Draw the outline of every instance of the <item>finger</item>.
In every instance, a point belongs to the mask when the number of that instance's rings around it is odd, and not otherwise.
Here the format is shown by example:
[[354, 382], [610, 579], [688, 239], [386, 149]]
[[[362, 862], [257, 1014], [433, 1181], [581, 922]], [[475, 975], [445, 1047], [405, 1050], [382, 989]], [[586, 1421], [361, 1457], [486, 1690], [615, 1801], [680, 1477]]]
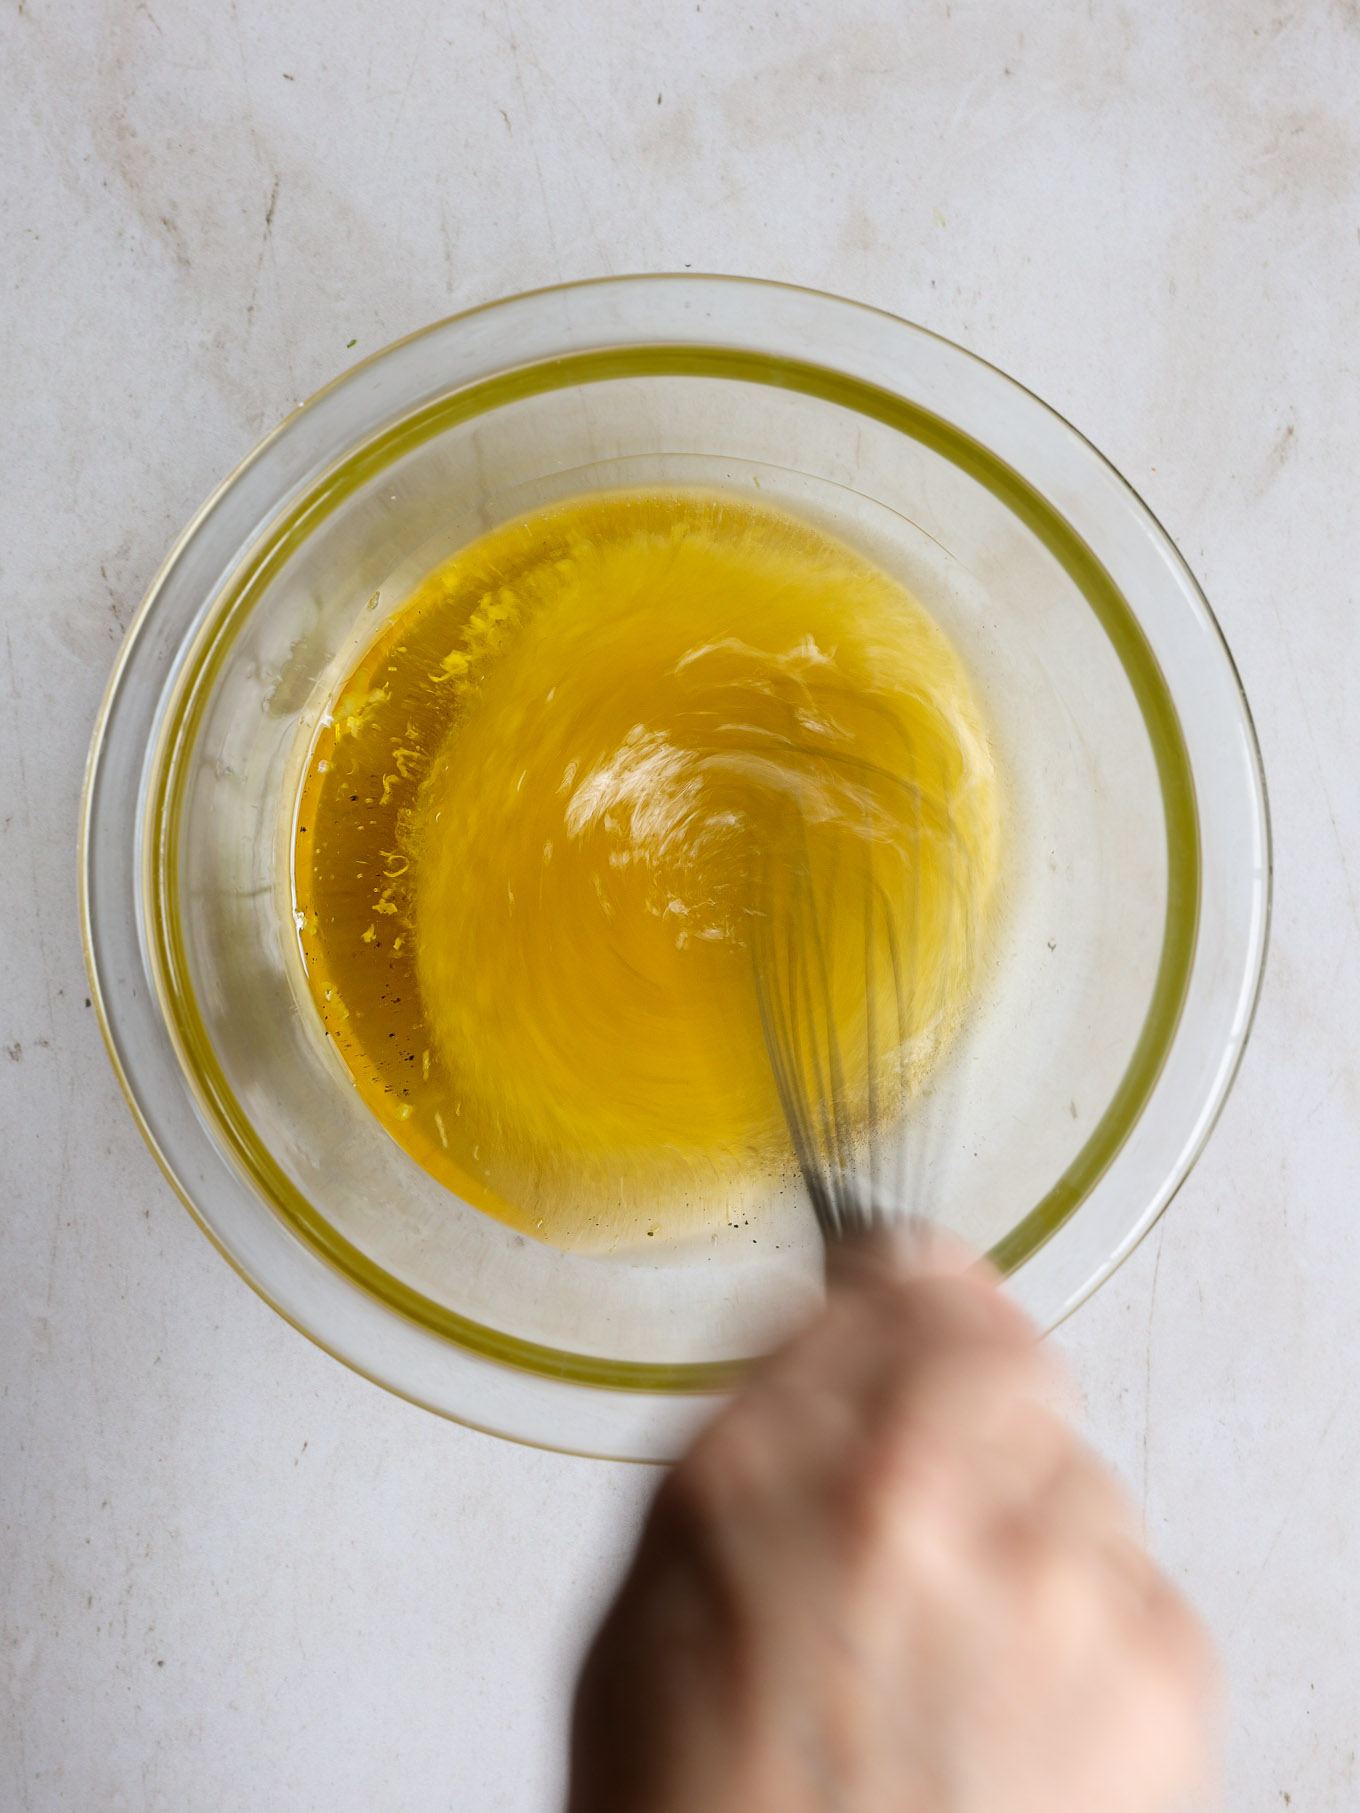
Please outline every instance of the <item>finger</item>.
[[757, 1371], [704, 1438], [706, 1458], [727, 1456], [735, 1489], [768, 1497], [828, 1489], [838, 1473], [851, 1466], [851, 1476], [885, 1471], [876, 1455], [863, 1456], [866, 1444], [897, 1445], [923, 1468], [930, 1448], [993, 1442], [1003, 1454], [1021, 1422], [1020, 1409], [1027, 1399], [1043, 1397], [1054, 1376], [1055, 1359], [1039, 1349], [1032, 1326], [983, 1273], [899, 1273], [868, 1244], [831, 1293], [825, 1312]]
[[1056, 1539], [1108, 1548], [1127, 1575], [1133, 1570], [1133, 1556], [1140, 1558], [1136, 1571], [1141, 1581], [1152, 1566], [1141, 1541], [1141, 1517], [1124, 1486], [1090, 1449], [1069, 1434], [1067, 1444], [1049, 1478], [1038, 1482], [1030, 1513], [1049, 1527]]
[[914, 1287], [937, 1279], [961, 1283], [1000, 1322], [1010, 1326], [1018, 1337], [1035, 1338], [1037, 1331], [1001, 1288], [1001, 1279], [992, 1266], [955, 1236], [927, 1224], [912, 1224], [910, 1228], [897, 1226], [877, 1228], [837, 1244], [828, 1255], [829, 1300], [834, 1301], [848, 1291], [880, 1305], [911, 1297]]
[[833, 1289], [840, 1285], [851, 1287], [886, 1277], [902, 1279], [929, 1276], [958, 1276], [975, 1270], [995, 1282], [997, 1277], [990, 1265], [960, 1238], [931, 1223], [914, 1218], [884, 1223], [845, 1238], [827, 1253], [828, 1276]]
[[866, 1412], [878, 1423], [921, 1417], [933, 1426], [955, 1418], [961, 1436], [980, 1441], [1004, 1440], [1013, 1426], [1009, 1419], [1021, 1404], [1050, 1399], [1060, 1375], [1056, 1354], [1041, 1347], [1031, 1325], [997, 1290], [968, 1276], [913, 1278], [894, 1290], [863, 1300], [866, 1320], [875, 1324], [874, 1367], [864, 1386]]
[[855, 1438], [862, 1381], [878, 1363], [874, 1351], [876, 1332], [866, 1321], [859, 1298], [840, 1292], [830, 1299], [823, 1313], [759, 1366], [694, 1444], [681, 1466], [689, 1475], [702, 1475], [708, 1489], [722, 1489], [730, 1506], [757, 1501], [766, 1508], [776, 1499], [795, 1501], [815, 1481], [840, 1467]]
[[874, 1391], [884, 1375], [899, 1372], [919, 1353], [973, 1341], [1001, 1341], [1028, 1348], [1034, 1338], [1025, 1320], [990, 1287], [953, 1273], [947, 1282], [893, 1271], [880, 1246], [864, 1241], [853, 1259], [843, 1257], [823, 1314], [759, 1367], [750, 1380], [756, 1396], [768, 1387], [783, 1393], [839, 1394], [852, 1399]]
[[1221, 1683], [1217, 1659], [1208, 1632], [1186, 1600], [1160, 1570], [1155, 1568], [1128, 1646], [1134, 1657], [1144, 1731], [1137, 1747], [1146, 1758], [1154, 1759], [1163, 1794], [1178, 1806], [1200, 1805], [1212, 1798], [1222, 1706]]
[[1053, 1361], [1038, 1349], [1028, 1329], [996, 1310], [995, 1294], [954, 1280], [917, 1280], [902, 1291], [841, 1293], [823, 1321], [755, 1381], [739, 1413], [784, 1429], [784, 1465], [798, 1482], [814, 1485], [818, 1472], [843, 1471], [851, 1494], [869, 1477], [884, 1487], [895, 1472], [902, 1490], [909, 1475], [944, 1470], [985, 1478], [986, 1468], [965, 1453], [995, 1448], [998, 1465], [1025, 1462], [1027, 1479], [1036, 1478], [1049, 1460], [1011, 1453], [1022, 1440], [1026, 1409], [1046, 1388]]
[[924, 1492], [926, 1474], [977, 1475], [980, 1468], [960, 1463], [961, 1449], [991, 1429], [1001, 1441], [1029, 1391], [1038, 1388], [1044, 1366], [1029, 1340], [1017, 1347], [1011, 1329], [991, 1315], [990, 1304], [965, 1288], [957, 1301], [939, 1301], [939, 1281], [913, 1303], [844, 1292], [820, 1319], [757, 1373], [706, 1432], [685, 1464], [690, 1483], [701, 1475], [705, 1496], [721, 1495], [726, 1510], [770, 1517], [825, 1517], [832, 1506], [908, 1490], [911, 1480]]
[[1033, 1400], [1034, 1357], [976, 1348], [932, 1359], [886, 1392], [866, 1426], [860, 1453], [848, 1476], [848, 1493], [860, 1497], [860, 1514], [878, 1523], [915, 1522], [921, 1540], [945, 1544], [963, 1555], [986, 1543], [995, 1527], [1018, 1516], [1030, 1516], [1036, 1498], [1063, 1464], [1074, 1440], [1069, 1430]]
[[1216, 1652], [1206, 1626], [1177, 1586], [1148, 1558], [1151, 1573], [1144, 1595], [1144, 1632], [1155, 1661], [1180, 1688], [1192, 1696], [1197, 1710], [1204, 1713], [1216, 1707], [1220, 1689], [1219, 1667]]

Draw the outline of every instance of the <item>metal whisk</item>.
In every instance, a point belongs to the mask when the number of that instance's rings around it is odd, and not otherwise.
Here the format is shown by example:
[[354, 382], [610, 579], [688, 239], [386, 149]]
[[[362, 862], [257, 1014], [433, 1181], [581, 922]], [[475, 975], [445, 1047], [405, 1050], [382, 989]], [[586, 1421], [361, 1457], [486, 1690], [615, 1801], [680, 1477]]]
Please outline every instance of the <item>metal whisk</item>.
[[[917, 964], [921, 898], [893, 899], [876, 878], [871, 847], [854, 873], [825, 876], [818, 894], [804, 825], [799, 834], [802, 859], [767, 875], [752, 922], [751, 950], [755, 991], [767, 1054], [791, 1145], [821, 1233], [829, 1245], [889, 1223], [919, 1227], [927, 1218], [943, 1124], [937, 1110], [925, 1115], [917, 1101], [908, 1139], [898, 1123], [910, 1096], [908, 1072], [919, 1008]], [[863, 986], [863, 1053], [843, 1049], [836, 1001]], [[957, 850], [947, 835], [935, 849], [936, 862], [947, 865], [955, 935], [968, 936]], [[856, 974], [832, 974], [838, 956], [858, 966]], [[827, 912], [836, 914], [838, 936], [828, 937]], [[855, 914], [861, 930], [846, 941]], [[889, 1023], [880, 1018], [884, 995]]]
[[902, 1141], [897, 1142], [889, 1176], [884, 1160], [877, 945], [880, 927], [891, 973], [891, 996], [896, 1018], [894, 1045], [901, 1066], [909, 1034], [908, 991], [899, 925], [866, 863], [861, 890], [865, 1050], [861, 1078], [856, 1055], [843, 1050], [835, 1005], [834, 959], [808, 865], [785, 872], [753, 918], [752, 953], [756, 997], [769, 1061], [796, 1160], [822, 1235], [829, 1244], [868, 1230], [899, 1214], [904, 1194]]

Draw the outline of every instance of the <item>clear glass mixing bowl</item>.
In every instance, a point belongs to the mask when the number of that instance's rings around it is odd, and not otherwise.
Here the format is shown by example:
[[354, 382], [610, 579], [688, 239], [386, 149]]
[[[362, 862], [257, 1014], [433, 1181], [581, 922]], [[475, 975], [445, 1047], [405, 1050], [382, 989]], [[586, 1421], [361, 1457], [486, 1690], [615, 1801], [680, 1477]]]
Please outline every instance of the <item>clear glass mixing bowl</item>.
[[668, 1247], [570, 1255], [522, 1236], [459, 1202], [407, 1157], [370, 1116], [323, 1036], [305, 989], [290, 912], [289, 859], [300, 765], [333, 686], [418, 578], [475, 535], [528, 508], [600, 487], [697, 483], [756, 495], [826, 527], [903, 579], [964, 655], [994, 732], [1007, 803], [1004, 910], [970, 1021], [908, 1128], [932, 1167], [929, 1196], [940, 1218], [993, 1256], [1040, 1324], [1058, 1321], [1128, 1254], [1183, 1180], [1223, 1103], [1246, 1039], [1263, 963], [1269, 906], [1269, 829], [1257, 744], [1231, 660], [1195, 580], [1143, 503], [1078, 433], [998, 371], [917, 327], [845, 301], [781, 286], [690, 275], [608, 280], [516, 297], [435, 325], [358, 366], [287, 419], [212, 496], [172, 551], [128, 636], [98, 725], [87, 783], [83, 880], [89, 972], [112, 1057], [149, 1143], [186, 1203], [227, 1257], [282, 1314], [337, 1356], [391, 1389], [459, 1420], [540, 1445], [640, 1459], [671, 1456], [724, 1385], [817, 1297], [821, 1260], [810, 1214], [789, 1194], [747, 1225]]

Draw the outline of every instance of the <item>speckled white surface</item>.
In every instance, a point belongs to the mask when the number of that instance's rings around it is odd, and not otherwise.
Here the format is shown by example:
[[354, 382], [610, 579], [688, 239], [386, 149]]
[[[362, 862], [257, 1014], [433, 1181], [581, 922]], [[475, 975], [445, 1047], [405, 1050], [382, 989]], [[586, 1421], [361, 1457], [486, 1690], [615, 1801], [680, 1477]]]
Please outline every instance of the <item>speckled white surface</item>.
[[0, 1606], [0, 1807], [210, 1813], [526, 1813], [558, 1804], [569, 1672], [650, 1487], [645, 1472], [525, 1451], [438, 1422], [351, 1376], [276, 1319], [214, 1254], [164, 1185], [123, 1106], [87, 1007], [75, 912], [75, 817], [88, 732], [121, 633], [175, 531], [257, 435], [352, 358], [455, 308], [558, 279], [634, 269], [726, 269], [832, 288], [922, 321], [1003, 366], [1068, 415], [1126, 472], [1177, 538], [1219, 612], [1257, 713], [1276, 819], [1274, 949], [1252, 1052], [1210, 1150], [1154, 1236], [1063, 1332], [1095, 1437], [1144, 1499], [1154, 1544], [1220, 1633], [1234, 1696], [1228, 1804], [1244, 1813], [1354, 1807], [1360, 1658], [1360, 1218], [1360, 793], [1355, 732], [1360, 435], [1360, 10], [1354, 0], [1158, 0], [1147, 6], [727, 0], [387, 0], [227, 0], [7, 0], [0, 21], [0, 580], [6, 632], [0, 738], [0, 1046]]

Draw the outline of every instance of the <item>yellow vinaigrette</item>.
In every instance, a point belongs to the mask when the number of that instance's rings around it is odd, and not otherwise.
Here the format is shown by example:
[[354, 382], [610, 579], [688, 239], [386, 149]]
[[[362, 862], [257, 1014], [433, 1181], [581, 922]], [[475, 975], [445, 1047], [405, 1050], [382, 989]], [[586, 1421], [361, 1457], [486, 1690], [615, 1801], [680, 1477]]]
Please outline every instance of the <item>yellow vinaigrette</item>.
[[372, 1112], [417, 1162], [467, 1200], [530, 1234], [567, 1246], [605, 1246], [694, 1231], [765, 1193], [791, 1162], [758, 1009], [755, 965], [787, 987], [790, 940], [816, 939], [816, 975], [848, 1063], [844, 1086], [855, 1111], [895, 1109], [926, 1071], [956, 1022], [970, 987], [996, 865], [997, 799], [990, 745], [959, 656], [899, 583], [814, 527], [719, 491], [678, 490], [601, 493], [547, 508], [482, 536], [429, 577], [390, 620], [341, 688], [310, 755], [299, 804], [293, 886], [309, 985], [324, 1024]]

